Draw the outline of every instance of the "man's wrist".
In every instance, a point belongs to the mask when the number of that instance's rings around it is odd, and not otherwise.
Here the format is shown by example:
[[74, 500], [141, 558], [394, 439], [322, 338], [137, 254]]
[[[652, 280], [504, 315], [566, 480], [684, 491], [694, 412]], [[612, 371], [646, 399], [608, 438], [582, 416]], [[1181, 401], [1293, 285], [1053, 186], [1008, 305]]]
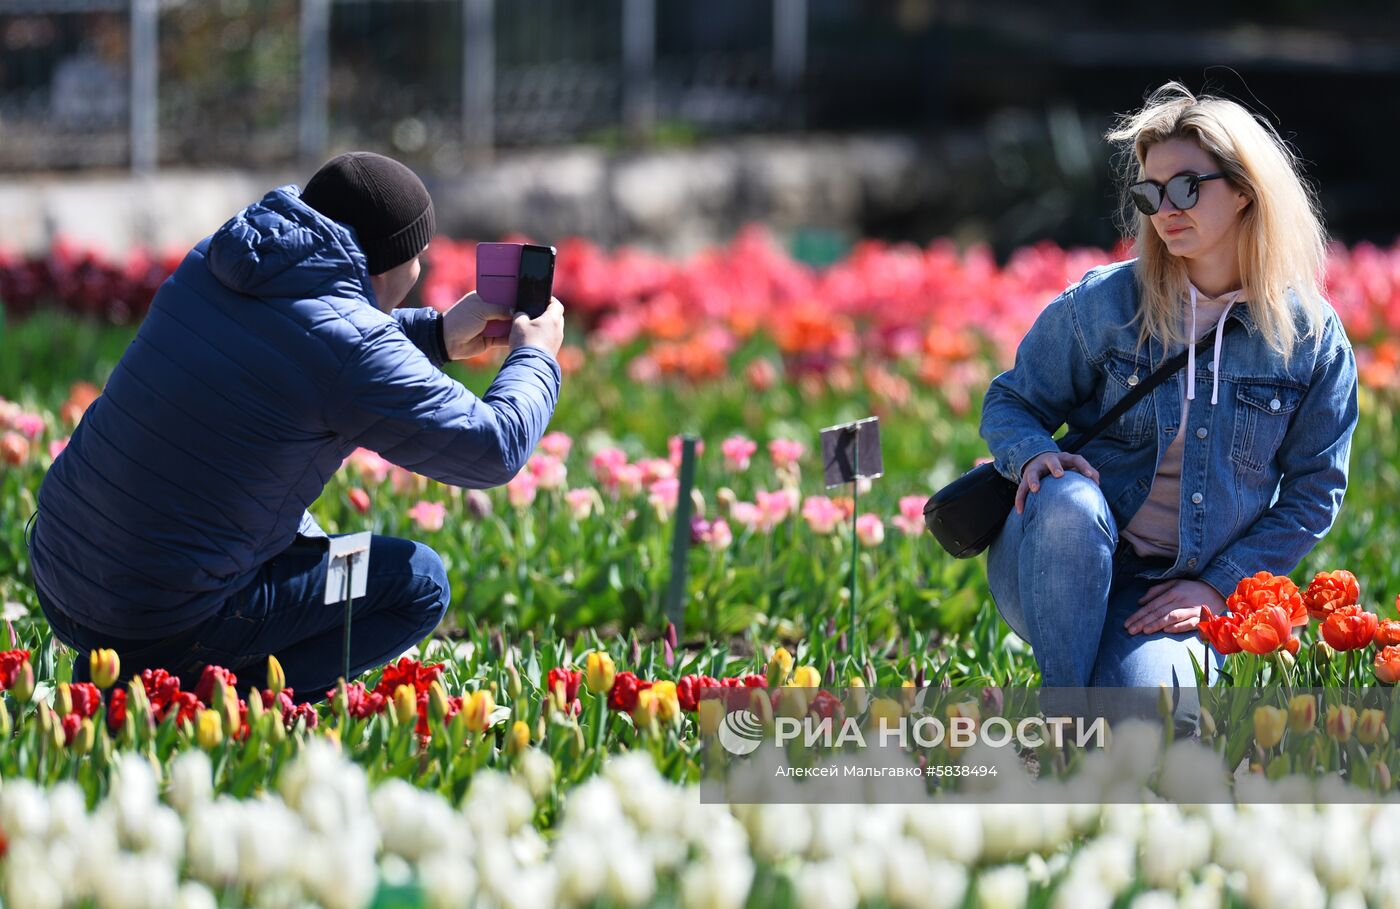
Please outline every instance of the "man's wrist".
[[445, 335], [445, 318], [440, 312], [435, 319], [438, 348], [443, 362], [451, 362], [452, 358], [448, 350]]

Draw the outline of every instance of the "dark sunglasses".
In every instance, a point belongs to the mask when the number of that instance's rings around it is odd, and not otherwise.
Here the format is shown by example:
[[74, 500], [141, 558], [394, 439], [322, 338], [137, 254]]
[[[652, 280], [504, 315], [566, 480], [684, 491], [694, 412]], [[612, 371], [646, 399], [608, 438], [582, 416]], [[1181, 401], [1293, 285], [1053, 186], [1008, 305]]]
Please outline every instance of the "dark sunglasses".
[[1193, 208], [1199, 200], [1199, 184], [1204, 181], [1225, 178], [1226, 174], [1217, 172], [1201, 175], [1186, 173], [1175, 175], [1164, 184], [1146, 179], [1128, 186], [1128, 194], [1139, 211], [1148, 216], [1158, 213], [1164, 197], [1169, 199], [1178, 210], [1187, 210]]

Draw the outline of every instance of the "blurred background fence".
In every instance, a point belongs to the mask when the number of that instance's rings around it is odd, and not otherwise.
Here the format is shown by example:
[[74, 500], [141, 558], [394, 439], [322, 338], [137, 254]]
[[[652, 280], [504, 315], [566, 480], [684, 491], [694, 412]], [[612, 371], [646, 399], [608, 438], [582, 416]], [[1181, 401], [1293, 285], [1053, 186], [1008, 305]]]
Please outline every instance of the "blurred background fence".
[[[980, 195], [992, 218], [1033, 197], [1037, 214], [1006, 235], [1006, 244], [1051, 231], [1062, 242], [1105, 242], [1111, 187], [1099, 138], [1115, 112], [1132, 108], [1145, 90], [1172, 78], [1232, 95], [1271, 119], [1299, 148], [1321, 187], [1331, 229], [1343, 239], [1392, 239], [1398, 224], [1388, 196], [1375, 185], [1400, 137], [1400, 17], [1389, 0], [1139, 0], [618, 0], [0, 0], [0, 180], [38, 174], [228, 168], [260, 173], [314, 164], [345, 148], [372, 148], [407, 160], [427, 176], [447, 180], [516, 150], [580, 143], [604, 150], [684, 147], [751, 133], [809, 138], [877, 132], [940, 140], [970, 135], [967, 159], [987, 162], [971, 183], [961, 171], [950, 176], [962, 218]], [[920, 211], [917, 228], [893, 216], [861, 228], [896, 237], [948, 227]]]

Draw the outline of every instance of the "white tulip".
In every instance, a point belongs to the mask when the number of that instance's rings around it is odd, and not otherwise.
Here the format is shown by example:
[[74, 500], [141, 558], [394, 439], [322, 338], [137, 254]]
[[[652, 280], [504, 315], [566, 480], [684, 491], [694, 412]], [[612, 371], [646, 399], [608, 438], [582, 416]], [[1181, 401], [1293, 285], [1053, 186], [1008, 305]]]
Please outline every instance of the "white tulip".
[[1367, 909], [1367, 902], [1362, 892], [1356, 888], [1348, 888], [1334, 893], [1328, 903], [1328, 909]]
[[1163, 798], [1180, 803], [1226, 803], [1231, 800], [1227, 782], [1227, 776], [1222, 758], [1209, 748], [1189, 740], [1174, 742], [1162, 757], [1157, 789]]
[[186, 833], [186, 851], [191, 875], [217, 888], [223, 887], [237, 880], [239, 863], [238, 846], [233, 831], [237, 822], [237, 803], [230, 799], [222, 798], [214, 802], [201, 806], [191, 812]]
[[552, 909], [557, 903], [557, 892], [556, 883], [552, 870], [546, 867], [525, 869], [519, 873], [508, 892], [498, 896], [502, 909]]
[[980, 874], [975, 883], [977, 909], [1024, 909], [1029, 895], [1029, 881], [1027, 873], [1022, 867], [1014, 865], [1005, 865]]
[[552, 857], [552, 862], [558, 875], [561, 902], [571, 906], [587, 905], [596, 901], [601, 895], [606, 879], [607, 869], [603, 850], [604, 842], [590, 834], [564, 831], [556, 841]]
[[1368, 891], [1373, 909], [1400, 909], [1400, 866], [1392, 862], [1384, 865], [1379, 869], [1368, 884]]
[[[6, 905], [28, 909], [61, 909], [65, 902], [64, 889], [52, 874], [45, 857], [43, 845], [36, 840], [26, 839], [11, 839], [4, 864], [4, 889]], [[15, 780], [6, 783], [5, 792], [14, 789], [22, 780]]]
[[1364, 886], [1369, 875], [1371, 863], [1370, 851], [1355, 810], [1357, 806], [1337, 805], [1322, 813], [1312, 825], [1318, 832], [1312, 848], [1313, 866], [1323, 884], [1334, 892]]
[[180, 886], [175, 903], [175, 909], [217, 909], [217, 900], [211, 891], [203, 885], [196, 882], [187, 882]]
[[906, 816], [906, 828], [911, 835], [920, 841], [931, 858], [943, 858], [965, 865], [972, 864], [983, 851], [983, 828], [978, 806], [961, 804], [929, 804], [911, 806]]
[[1182, 894], [1179, 905], [1181, 909], [1221, 909], [1224, 899], [1223, 882], [1216, 882], [1204, 881], [1189, 888]]
[[1323, 909], [1326, 902], [1326, 894], [1314, 875], [1297, 863], [1276, 861], [1267, 864], [1245, 869], [1247, 902], [1256, 909], [1270, 909], [1281, 906], [1287, 906], [1291, 909]]
[[1174, 812], [1162, 811], [1152, 813], [1143, 826], [1140, 850], [1140, 873], [1149, 886], [1167, 889], [1175, 887], [1180, 877], [1206, 863], [1209, 857], [1211, 845], [1210, 830], [1204, 821], [1198, 818], [1183, 818]]
[[606, 855], [606, 892], [611, 902], [630, 907], [641, 906], [651, 900], [655, 893], [656, 885], [655, 873], [647, 848], [629, 847], [609, 850]]
[[1113, 897], [1103, 886], [1102, 882], [1091, 873], [1085, 873], [1075, 870], [1061, 880], [1052, 895], [1049, 909], [1109, 909], [1113, 901]]
[[807, 863], [794, 876], [793, 883], [797, 906], [801, 909], [856, 909], [859, 896], [846, 866], [835, 860]]
[[11, 841], [27, 838], [41, 839], [47, 836], [49, 824], [49, 804], [44, 791], [28, 779], [17, 778], [6, 781], [0, 792], [0, 827]]
[[483, 770], [474, 775], [462, 809], [474, 832], [481, 839], [509, 836], [522, 828], [533, 818], [535, 803], [529, 792], [507, 775], [497, 770]]
[[1177, 902], [1173, 895], [1161, 890], [1149, 890], [1141, 893], [1134, 897], [1129, 905], [1129, 909], [1177, 909]]
[[111, 861], [105, 870], [105, 883], [95, 894], [99, 909], [173, 909], [178, 891], [176, 868], [168, 861], [157, 856], [125, 854]]
[[555, 778], [554, 762], [547, 753], [536, 747], [529, 747], [520, 754], [520, 772], [525, 781], [526, 788], [537, 803], [547, 797], [552, 790]]
[[686, 909], [742, 909], [748, 900], [754, 872], [753, 864], [745, 858], [731, 861], [708, 861], [694, 864], [686, 868], [681, 879], [682, 906]]
[[960, 905], [966, 892], [966, 871], [960, 866], [938, 859], [928, 859], [920, 846], [907, 839], [892, 845], [886, 856], [886, 891], [891, 904], [908, 909], [951, 909]]
[[759, 806], [759, 810], [754, 813], [748, 829], [756, 856], [774, 862], [803, 853], [806, 849], [811, 837], [810, 818], [802, 806], [791, 804], [771, 804]]
[[212, 765], [206, 753], [198, 749], [188, 749], [181, 752], [171, 763], [168, 796], [170, 802], [182, 815], [187, 816], [194, 808], [211, 800], [213, 796], [212, 775]]
[[879, 848], [871, 844], [857, 842], [846, 850], [844, 858], [848, 875], [854, 886], [861, 901], [872, 902], [883, 898], [885, 891], [885, 880], [883, 855]]
[[447, 852], [438, 852], [430, 855], [418, 867], [420, 884], [432, 909], [467, 909], [476, 891], [476, 875], [471, 865], [449, 856]]

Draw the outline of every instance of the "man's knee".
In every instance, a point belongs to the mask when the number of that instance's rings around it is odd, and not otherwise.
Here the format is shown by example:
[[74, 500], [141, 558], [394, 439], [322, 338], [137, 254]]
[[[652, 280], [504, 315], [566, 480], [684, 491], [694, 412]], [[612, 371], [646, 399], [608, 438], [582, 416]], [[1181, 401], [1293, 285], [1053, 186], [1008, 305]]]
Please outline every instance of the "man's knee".
[[421, 543], [414, 543], [415, 549], [411, 559], [413, 582], [413, 606], [434, 626], [440, 621], [449, 606], [451, 597], [450, 585], [443, 560], [435, 550]]

